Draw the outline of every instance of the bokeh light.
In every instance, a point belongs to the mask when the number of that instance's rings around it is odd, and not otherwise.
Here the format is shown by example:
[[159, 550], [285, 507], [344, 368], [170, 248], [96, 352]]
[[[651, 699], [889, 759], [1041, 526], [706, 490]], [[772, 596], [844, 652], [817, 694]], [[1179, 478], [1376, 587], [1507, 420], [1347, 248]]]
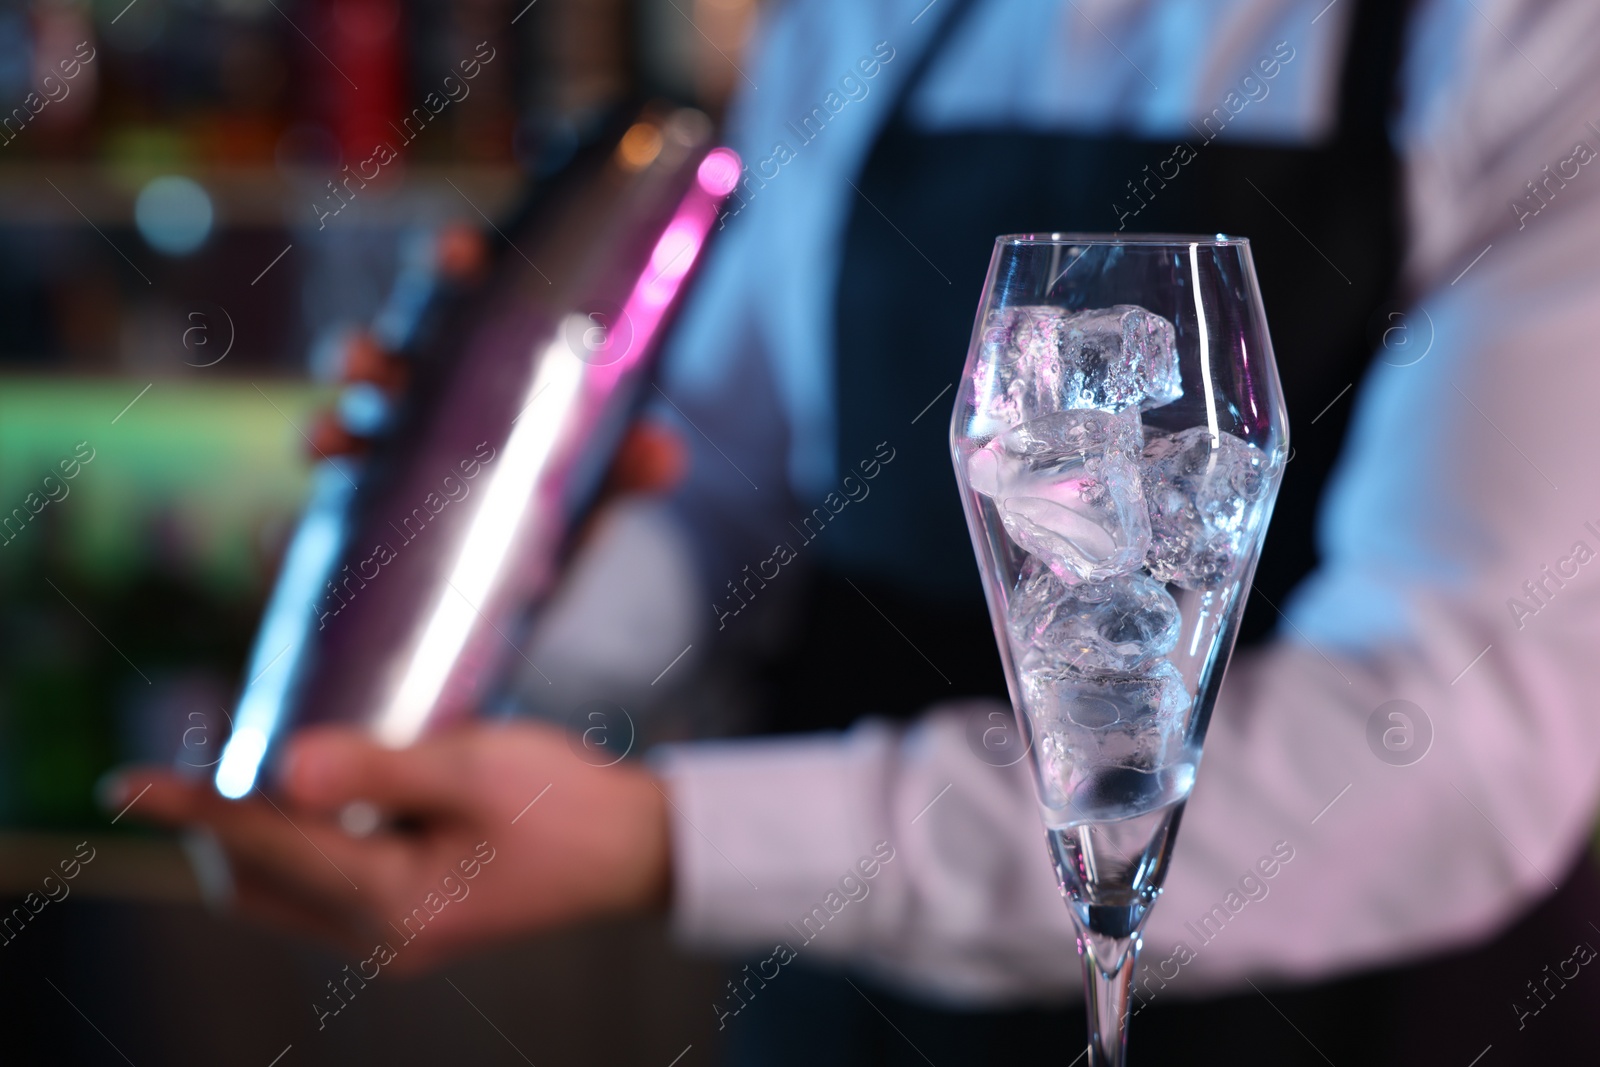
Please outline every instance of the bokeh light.
[[151, 181], [141, 190], [135, 204], [134, 219], [139, 232], [154, 249], [167, 255], [182, 256], [193, 252], [203, 244], [212, 229], [214, 214], [211, 199], [202, 186], [193, 180], [182, 176], [162, 176]]

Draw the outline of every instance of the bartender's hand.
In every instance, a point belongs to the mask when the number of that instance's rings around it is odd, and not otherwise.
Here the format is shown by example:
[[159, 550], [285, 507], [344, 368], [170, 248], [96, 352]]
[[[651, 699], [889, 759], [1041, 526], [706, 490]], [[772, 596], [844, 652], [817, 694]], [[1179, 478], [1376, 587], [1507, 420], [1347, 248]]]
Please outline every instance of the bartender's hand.
[[[200, 824], [215, 833], [230, 861], [240, 911], [329, 941], [364, 960], [381, 941], [393, 947], [394, 959], [383, 968], [415, 973], [479, 945], [579, 920], [666, 906], [670, 882], [667, 800], [652, 774], [628, 762], [598, 769], [577, 758], [564, 731], [540, 723], [469, 724], [398, 750], [387, 749], [346, 728], [309, 729], [289, 742], [282, 793], [232, 802], [217, 795], [208, 780], [188, 780], [165, 768], [132, 768], [112, 779], [101, 796], [109, 810], [118, 810], [150, 783], [127, 816], [176, 827]], [[352, 801], [369, 801], [387, 818], [383, 829], [356, 838], [341, 827], [337, 813]]]

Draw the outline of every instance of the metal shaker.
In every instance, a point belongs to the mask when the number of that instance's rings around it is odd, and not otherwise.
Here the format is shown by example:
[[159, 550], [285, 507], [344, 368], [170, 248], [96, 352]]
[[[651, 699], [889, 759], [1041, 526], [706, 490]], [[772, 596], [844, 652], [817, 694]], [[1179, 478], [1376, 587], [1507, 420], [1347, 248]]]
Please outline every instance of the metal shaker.
[[430, 729], [468, 715], [484, 700], [528, 615], [556, 585], [570, 533], [591, 502], [644, 388], [665, 324], [681, 299], [725, 198], [741, 177], [735, 153], [713, 145], [711, 123], [697, 111], [653, 106], [617, 140], [579, 159], [546, 185], [521, 223], [510, 227], [498, 267], [483, 290], [436, 321], [419, 353], [405, 402], [358, 469], [322, 463], [264, 614], [214, 781], [220, 793], [237, 799], [254, 788], [283, 736], [299, 726], [323, 722], [359, 723], [384, 745], [405, 746]]

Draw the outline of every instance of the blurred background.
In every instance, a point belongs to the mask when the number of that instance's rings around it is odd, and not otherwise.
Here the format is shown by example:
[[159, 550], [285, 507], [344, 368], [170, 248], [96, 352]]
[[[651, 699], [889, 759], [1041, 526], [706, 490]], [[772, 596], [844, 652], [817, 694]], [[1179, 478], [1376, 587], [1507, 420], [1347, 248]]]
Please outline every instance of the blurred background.
[[[657, 1062], [710, 1062], [717, 965], [678, 957], [649, 922], [572, 932], [504, 950], [420, 982], [375, 982], [364, 1009], [317, 1035], [310, 1006], [345, 961], [209, 914], [179, 847], [98, 812], [93, 784], [113, 764], [175, 758], [201, 768], [215, 761], [255, 623], [309, 479], [307, 432], [333, 395], [334, 351], [384, 306], [412, 250], [443, 226], [502, 218], [539, 174], [559, 165], [585, 130], [620, 100], [659, 95], [721, 113], [756, 11], [752, 0], [15, 0], [0, 9], [0, 513], [0, 901], [7, 913], [84, 840], [96, 851], [70, 893], [0, 945], [0, 987], [15, 1010], [5, 1062], [269, 1063], [293, 1043], [287, 1062]], [[470, 57], [481, 68], [419, 131], [399, 124]], [[369, 182], [337, 186], [381, 139], [408, 145]]]

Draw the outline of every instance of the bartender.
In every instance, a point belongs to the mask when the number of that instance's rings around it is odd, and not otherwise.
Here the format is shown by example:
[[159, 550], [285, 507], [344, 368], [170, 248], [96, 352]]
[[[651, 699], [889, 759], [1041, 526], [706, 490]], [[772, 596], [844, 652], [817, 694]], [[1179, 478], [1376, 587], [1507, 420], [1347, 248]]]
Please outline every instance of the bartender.
[[[469, 725], [396, 752], [332, 729], [297, 738], [285, 766], [286, 815], [156, 771], [130, 770], [109, 791], [113, 808], [155, 779], [132, 816], [210, 827], [228, 853], [239, 907], [370, 954], [372, 933], [484, 840], [497, 850], [468, 907], [452, 908], [395, 965], [414, 970], [500, 938], [604, 914], [666, 908], [687, 944], [744, 953], [767, 982], [742, 981], [713, 1011], [737, 1063], [988, 1062], [1080, 1045], [1079, 965], [1023, 766], [972, 740], [1009, 712], [948, 458], [946, 413], [994, 234], [1035, 230], [1219, 232], [1252, 237], [1296, 443], [1235, 662], [1222, 692], [1163, 898], [1146, 927], [1136, 1054], [1185, 1062], [1388, 1063], [1535, 1063], [1586, 1045], [1600, 982], [1581, 978], [1597, 882], [1583, 858], [1600, 789], [1600, 570], [1600, 468], [1579, 441], [1600, 391], [1600, 170], [1600, 10], [1579, 0], [1333, 0], [1084, 0], [1048, 6], [1027, 0], [799, 0], [773, 7], [729, 130], [750, 170], [666, 354], [662, 410], [691, 452], [687, 475], [645, 526], [692, 580], [681, 643], [744, 660], [766, 680], [765, 721], [804, 736], [682, 745], [603, 769], [578, 760], [560, 731], [531, 723]], [[868, 462], [871, 489], [801, 545], [789, 526]], [[351, 838], [335, 813], [360, 798], [406, 820], [407, 829]], [[858, 886], [815, 937], [798, 941], [793, 925], [847, 877]], [[799, 550], [758, 596], [739, 595], [738, 582], [781, 541]]]

